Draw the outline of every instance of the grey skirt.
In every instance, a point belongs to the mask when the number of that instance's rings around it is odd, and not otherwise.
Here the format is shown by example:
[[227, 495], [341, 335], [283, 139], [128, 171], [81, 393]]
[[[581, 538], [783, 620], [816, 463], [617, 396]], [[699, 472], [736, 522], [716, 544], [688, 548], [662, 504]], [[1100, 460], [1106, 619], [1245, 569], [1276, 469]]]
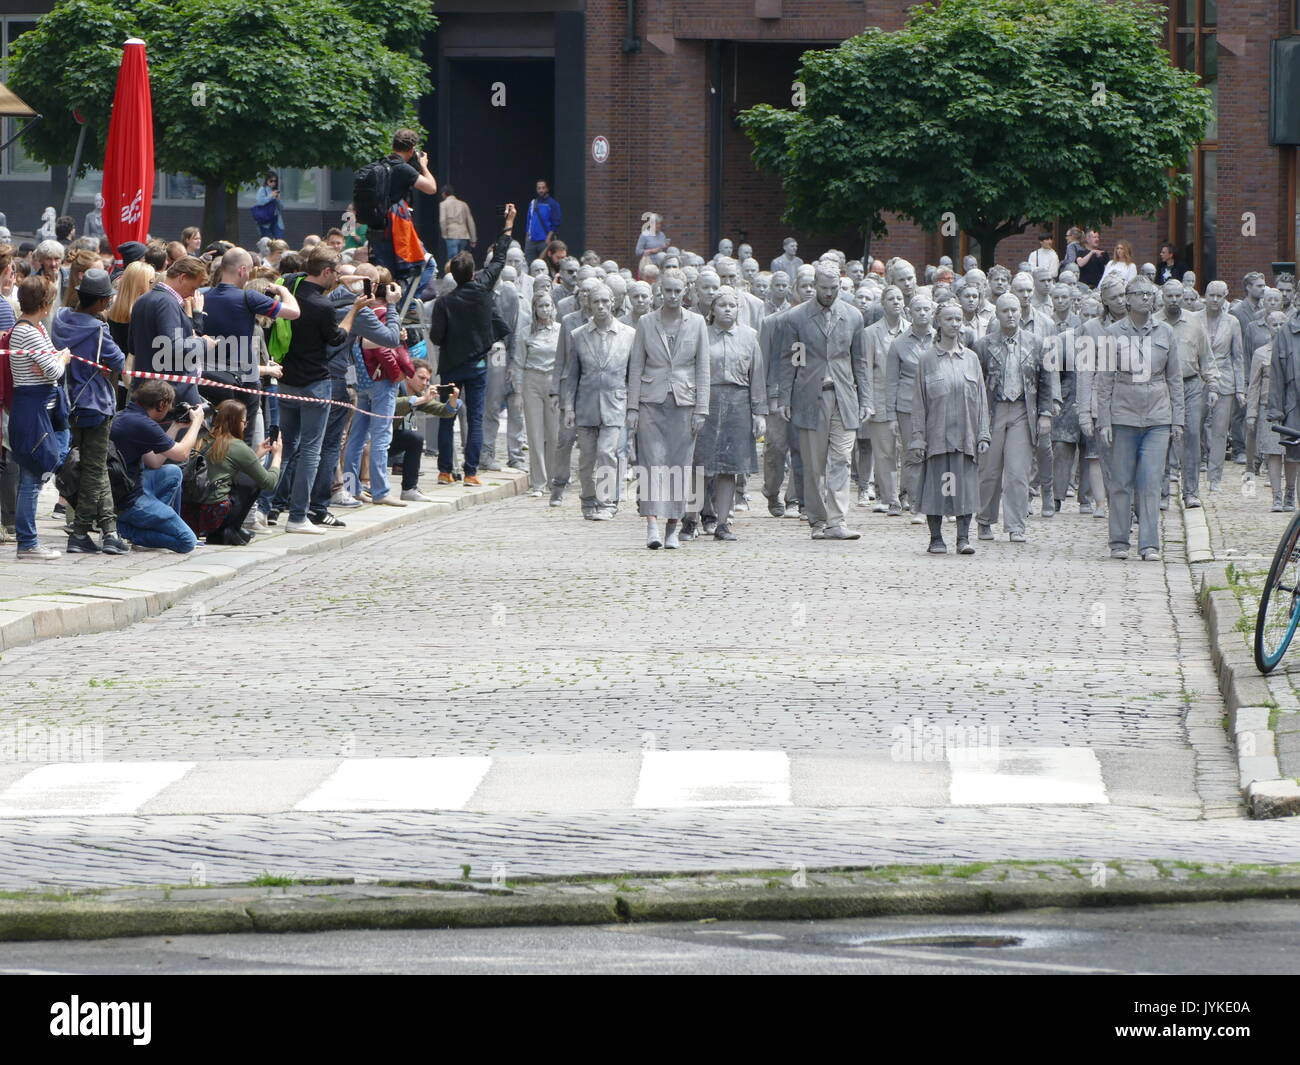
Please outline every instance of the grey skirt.
[[977, 460], [960, 452], [948, 452], [927, 458], [922, 465], [919, 478], [919, 512], [928, 515], [968, 515], [977, 512], [980, 507]]
[[697, 476], [693, 460], [696, 442], [691, 430], [693, 407], [678, 405], [670, 392], [663, 403], [641, 403], [636, 438], [637, 460], [635, 469], [638, 497], [638, 512], [642, 517], [681, 518], [686, 513], [688, 498], [692, 497]]
[[698, 437], [694, 459], [708, 477], [723, 474], [745, 474], [757, 472], [758, 464], [756, 443], [753, 433], [749, 387], [733, 384], [713, 384], [710, 391], [710, 407], [707, 420]]

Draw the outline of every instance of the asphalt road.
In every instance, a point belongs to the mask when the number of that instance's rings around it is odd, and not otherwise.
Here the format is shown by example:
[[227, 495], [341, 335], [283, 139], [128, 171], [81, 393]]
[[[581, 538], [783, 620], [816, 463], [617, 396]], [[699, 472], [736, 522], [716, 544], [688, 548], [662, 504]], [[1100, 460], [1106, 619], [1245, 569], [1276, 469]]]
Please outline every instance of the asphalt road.
[[[0, 944], [0, 975], [37, 974], [552, 974], [816, 974], [965, 975], [1174, 974], [1185, 975], [1300, 974], [1300, 902], [1267, 901], [1065, 911], [1041, 910], [979, 917], [887, 918], [817, 922], [723, 922], [547, 928], [210, 936]], [[1243, 984], [1215, 984], [1215, 997], [1243, 997]]]

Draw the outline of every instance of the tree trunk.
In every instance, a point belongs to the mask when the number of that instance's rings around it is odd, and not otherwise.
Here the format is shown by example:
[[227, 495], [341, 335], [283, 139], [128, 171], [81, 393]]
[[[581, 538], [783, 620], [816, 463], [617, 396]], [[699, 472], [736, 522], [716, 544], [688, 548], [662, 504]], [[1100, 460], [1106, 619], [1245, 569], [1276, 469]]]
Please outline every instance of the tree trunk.
[[202, 231], [205, 245], [214, 240], [220, 239], [238, 243], [238, 217], [237, 192], [228, 191], [224, 181], [205, 180], [204, 211], [202, 225]]
[[979, 232], [972, 232], [979, 244], [980, 267], [986, 274], [991, 267], [996, 264], [995, 253], [999, 237], [995, 229]]

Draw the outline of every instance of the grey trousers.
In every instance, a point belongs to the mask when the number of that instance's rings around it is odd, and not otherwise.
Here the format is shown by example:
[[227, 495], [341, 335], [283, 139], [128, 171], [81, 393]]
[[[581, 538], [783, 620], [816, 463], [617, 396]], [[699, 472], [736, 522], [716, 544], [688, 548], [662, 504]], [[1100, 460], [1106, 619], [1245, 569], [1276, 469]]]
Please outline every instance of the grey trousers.
[[981, 509], [978, 518], [979, 524], [992, 526], [997, 521], [1001, 504], [1004, 528], [1010, 533], [1024, 534], [1026, 527], [1030, 470], [1034, 449], [1030, 440], [1029, 423], [1024, 400], [996, 401], [991, 412], [991, 440], [989, 448], [979, 459]]
[[[1209, 448], [1207, 459], [1207, 472], [1209, 485], [1216, 488], [1222, 481], [1226, 450], [1236, 396], [1220, 394], [1212, 410], [1207, 409], [1205, 420], [1208, 428]], [[1191, 428], [1190, 423], [1184, 430], [1185, 439]]]
[[[1049, 433], [1044, 433], [1039, 436], [1036, 446], [1037, 483], [1043, 501], [1053, 499], [1055, 488], [1054, 483], [1055, 479], [1054, 448]], [[1062, 498], [1069, 483], [1068, 474], [1059, 494]]]
[[867, 429], [871, 446], [872, 469], [877, 500], [888, 504], [899, 504], [898, 449], [898, 441], [889, 421], [868, 421]]
[[[547, 467], [553, 488], [563, 488], [568, 485], [571, 477], [572, 454], [576, 438], [576, 429], [566, 429], [561, 423], [557, 430], [556, 442], [552, 453], [554, 461], [548, 460]], [[553, 398], [558, 407], [558, 395]]]
[[703, 516], [715, 519], [719, 526], [729, 527], [733, 518], [734, 503], [737, 493], [738, 475], [730, 474], [720, 474], [705, 478], [709, 501]]
[[924, 458], [918, 459], [915, 452], [911, 451], [910, 446], [912, 430], [912, 412], [897, 411], [897, 420], [899, 436], [903, 450], [902, 456], [901, 493], [905, 495], [913, 511], [917, 512], [919, 485], [920, 477], [924, 463]]
[[622, 426], [602, 426], [596, 427], [577, 427], [575, 431], [579, 455], [579, 476], [581, 505], [585, 511], [598, 506], [608, 508], [617, 505], [620, 484], [618, 449]]
[[[1074, 473], [1080, 448], [1077, 441], [1056, 441], [1051, 444], [1053, 455], [1051, 485], [1053, 491], [1051, 497], [1045, 495], [1043, 499], [1052, 498], [1059, 501], [1064, 499]], [[1086, 473], [1080, 478], [1078, 498], [1081, 505], [1086, 498], [1087, 486]]]
[[497, 465], [497, 438], [500, 430], [502, 402], [506, 407], [506, 451], [508, 464], [522, 467], [522, 434], [524, 430], [524, 417], [521, 393], [511, 388], [508, 368], [489, 365], [483, 417], [483, 442], [480, 464]]
[[852, 477], [857, 482], [860, 491], [865, 491], [871, 481], [872, 459], [873, 448], [869, 437], [858, 435], [855, 440], [852, 467]]
[[799, 429], [800, 447], [803, 456], [806, 493], [804, 501], [810, 525], [823, 525], [828, 528], [845, 527], [849, 504], [850, 472], [849, 468], [857, 430], [844, 428], [833, 389], [822, 389], [818, 429]]
[[1170, 446], [1166, 474], [1162, 483], [1160, 495], [1162, 499], [1168, 498], [1170, 493], [1169, 485], [1174, 467], [1178, 468], [1181, 491], [1184, 498], [1200, 495], [1199, 486], [1202, 434], [1203, 425], [1206, 414], [1206, 404], [1204, 384], [1200, 376], [1195, 374], [1183, 379], [1185, 419], [1185, 426], [1182, 449], [1176, 453], [1174, 448]]
[[559, 427], [558, 398], [550, 393], [552, 375], [549, 371], [524, 370], [521, 397], [529, 451], [529, 490], [540, 490], [546, 487]]
[[785, 495], [786, 502], [804, 503], [805, 499], [804, 488], [804, 472], [797, 431], [792, 432], [790, 424], [780, 414], [775, 412], [767, 415], [764, 442], [763, 466], [764, 470], [764, 495], [770, 500], [780, 499], [788, 464], [790, 476], [790, 483]]

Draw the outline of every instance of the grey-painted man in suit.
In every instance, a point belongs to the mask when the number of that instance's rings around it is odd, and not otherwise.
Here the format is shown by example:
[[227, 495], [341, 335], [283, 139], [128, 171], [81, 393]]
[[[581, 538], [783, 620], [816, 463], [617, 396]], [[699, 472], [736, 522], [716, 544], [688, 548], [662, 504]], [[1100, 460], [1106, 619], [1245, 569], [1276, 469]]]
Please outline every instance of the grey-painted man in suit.
[[516, 272], [509, 266], [503, 268], [500, 281], [493, 291], [495, 309], [509, 330], [509, 335], [494, 345], [487, 360], [487, 379], [483, 420], [483, 444], [480, 469], [501, 470], [497, 457], [497, 439], [500, 427], [502, 403], [506, 404], [507, 464], [513, 468], [523, 468], [523, 458], [519, 443], [523, 422], [521, 395], [512, 389], [511, 369], [516, 360], [512, 357], [516, 348], [521, 316], [519, 289], [515, 286]]
[[870, 445], [871, 471], [860, 465], [858, 473], [860, 487], [865, 487], [869, 473], [874, 473], [876, 500], [874, 511], [896, 517], [901, 514], [899, 492], [897, 431], [887, 408], [888, 355], [893, 342], [910, 326], [903, 314], [903, 297], [897, 286], [888, 286], [877, 303], [883, 313], [880, 320], [866, 326], [863, 339], [864, 354], [872, 382], [873, 414], [858, 427], [859, 452], [864, 438]]
[[861, 534], [846, 527], [846, 517], [850, 503], [850, 464], [858, 425], [872, 414], [872, 385], [862, 347], [863, 318], [855, 307], [839, 299], [840, 286], [837, 272], [821, 266], [814, 275], [815, 298], [789, 314], [791, 350], [781, 361], [780, 398], [783, 415], [799, 430], [806, 490], [805, 504], [814, 539], [857, 539]]
[[[764, 493], [767, 499], [769, 512], [774, 517], [798, 517], [805, 501], [804, 474], [798, 434], [783, 415], [780, 397], [780, 371], [782, 362], [789, 348], [788, 317], [801, 303], [786, 303], [782, 308], [765, 315], [759, 334], [759, 342], [765, 369], [770, 415], [766, 423], [763, 458], [764, 472]], [[795, 295], [803, 302], [813, 299], [814, 289], [812, 275], [800, 275]], [[781, 492], [788, 465], [790, 481], [782, 503]]]
[[1037, 336], [1020, 328], [1021, 301], [1008, 292], [996, 300], [998, 327], [974, 345], [985, 377], [991, 426], [991, 447], [980, 457], [980, 484], [981, 506], [977, 520], [979, 539], [993, 539], [992, 524], [997, 521], [1000, 503], [1010, 542], [1024, 543], [1029, 503], [1029, 479], [1037, 440], [1050, 434], [1054, 400], [1059, 400], [1060, 392], [1056, 371], [1044, 359], [1044, 345]]
[[587, 297], [592, 319], [575, 330], [569, 339], [571, 365], [564, 382], [563, 421], [566, 428], [576, 430], [583, 514], [593, 520], [607, 520], [616, 514], [619, 478], [617, 453], [626, 413], [628, 363], [636, 330], [613, 317], [613, 296], [608, 286], [598, 283]]
[[[600, 282], [593, 278], [587, 278], [578, 288], [578, 309], [566, 314], [560, 321], [560, 333], [556, 353], [552, 392], [557, 398], [557, 405], [561, 402], [564, 394], [564, 379], [568, 371], [569, 342], [574, 331], [589, 320], [589, 295]], [[552, 472], [550, 505], [557, 507], [562, 504], [564, 490], [569, 483], [573, 448], [576, 441], [575, 430], [565, 428], [561, 419], [555, 453], [555, 467]]]

